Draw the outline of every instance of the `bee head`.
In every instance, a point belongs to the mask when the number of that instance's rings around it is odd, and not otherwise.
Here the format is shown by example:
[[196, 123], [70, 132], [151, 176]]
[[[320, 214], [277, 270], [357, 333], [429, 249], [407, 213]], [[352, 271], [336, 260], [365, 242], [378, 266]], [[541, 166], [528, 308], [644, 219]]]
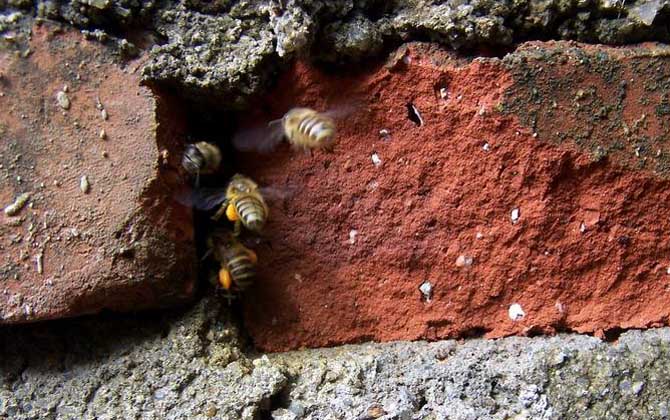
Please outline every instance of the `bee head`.
[[305, 108], [294, 108], [290, 110], [282, 117], [281, 122], [284, 127], [288, 127], [298, 125], [306, 111], [310, 111]]

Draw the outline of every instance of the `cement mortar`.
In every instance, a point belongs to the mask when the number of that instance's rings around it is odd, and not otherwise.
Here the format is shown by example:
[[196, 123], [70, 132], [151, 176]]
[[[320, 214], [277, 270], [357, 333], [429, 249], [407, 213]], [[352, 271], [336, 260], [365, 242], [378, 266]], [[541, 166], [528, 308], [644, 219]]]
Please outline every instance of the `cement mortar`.
[[275, 80], [276, 71], [297, 56], [306, 56], [318, 61], [345, 65], [378, 55], [409, 40], [429, 40], [457, 49], [472, 50], [509, 47], [518, 42], [530, 39], [565, 39], [612, 44], [618, 44], [650, 40], [667, 41], [670, 36], [662, 23], [667, 10], [663, 2], [644, 2], [540, 1], [492, 1], [488, 0], [437, 2], [411, 0], [392, 2], [366, 1], [362, 2], [340, 1], [291, 0], [277, 3], [253, 0], [235, 3], [229, 2], [215, 14], [209, 14], [210, 10], [184, 5], [158, 12], [156, 31], [168, 40], [166, 44], [153, 49], [153, 59], [144, 69], [145, 82], [173, 85], [188, 97], [200, 97], [204, 91], [209, 99], [217, 99], [221, 108], [242, 108], [247, 98], [264, 90]]
[[503, 49], [521, 41], [537, 39], [564, 39], [607, 44], [623, 44], [644, 41], [669, 41], [670, 35], [665, 24], [669, 9], [666, 1], [571, 0], [459, 1], [429, 1], [409, 0], [389, 2], [370, 0], [355, 2], [348, 0], [329, 1], [311, 0], [268, 1], [264, 0], [202, 2], [197, 0], [183, 2], [165, 1], [136, 2], [127, 0], [104, 0], [40, 1], [0, 0], [0, 32], [4, 44], [21, 49], [25, 44], [32, 18], [57, 20], [81, 28], [87, 36], [115, 46], [121, 56], [135, 55], [139, 48], [150, 48], [153, 44], [152, 58], [144, 68], [144, 80], [150, 84], [168, 85], [197, 102], [213, 103], [224, 109], [242, 108], [250, 96], [261, 92], [274, 81], [276, 71], [299, 55], [330, 63], [346, 64], [369, 58], [411, 40], [434, 41], [453, 48], [469, 50]]
[[0, 418], [13, 419], [131, 419], [208, 419], [443, 419], [540, 419], [667, 418], [670, 382], [668, 378], [670, 329], [625, 332], [614, 345], [592, 337], [562, 334], [556, 337], [506, 339], [349, 345], [338, 348], [311, 350], [261, 356], [245, 354], [228, 311], [217, 299], [205, 299], [191, 310], [131, 317], [106, 316], [23, 327], [3, 327], [0, 349]]

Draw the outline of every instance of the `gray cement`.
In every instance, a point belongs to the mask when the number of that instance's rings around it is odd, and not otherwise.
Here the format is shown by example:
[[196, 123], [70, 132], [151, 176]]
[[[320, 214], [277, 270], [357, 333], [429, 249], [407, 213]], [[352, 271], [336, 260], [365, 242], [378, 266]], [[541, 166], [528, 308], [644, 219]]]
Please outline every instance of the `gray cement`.
[[611, 44], [622, 44], [650, 40], [670, 42], [670, 35], [666, 23], [670, 10], [666, 0], [470, 0], [431, 1], [407, 0], [388, 1], [370, 0], [220, 0], [211, 2], [198, 0], [178, 1], [84, 0], [0, 0], [0, 40], [21, 48], [29, 34], [29, 25], [33, 18], [56, 20], [82, 29], [88, 36], [114, 46], [122, 56], [133, 56], [151, 47], [151, 59], [143, 69], [144, 81], [155, 87], [168, 86], [196, 102], [215, 104], [222, 109], [239, 109], [245, 106], [249, 97], [264, 91], [275, 79], [276, 72], [297, 57], [344, 66], [389, 51], [404, 42], [415, 40], [437, 42], [446, 46], [475, 53], [483, 48], [503, 51], [522, 41], [537, 39], [564, 39]]
[[568, 335], [546, 338], [473, 339], [461, 341], [367, 344], [266, 355], [247, 353], [240, 333], [229, 318], [228, 309], [214, 298], [203, 300], [192, 309], [163, 314], [147, 314], [135, 317], [105, 316], [28, 326], [2, 327], [0, 353], [0, 418], [13, 419], [301, 419], [658, 419], [668, 418], [670, 329], [625, 332], [615, 345], [588, 336]]

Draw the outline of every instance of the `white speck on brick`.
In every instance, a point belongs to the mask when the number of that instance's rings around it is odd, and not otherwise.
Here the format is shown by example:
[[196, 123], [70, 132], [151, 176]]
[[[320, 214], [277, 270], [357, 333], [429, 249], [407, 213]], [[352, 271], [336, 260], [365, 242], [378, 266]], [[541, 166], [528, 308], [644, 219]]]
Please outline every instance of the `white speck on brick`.
[[419, 289], [422, 294], [423, 297], [426, 302], [430, 302], [432, 295], [432, 285], [429, 281], [425, 281], [420, 285]]
[[70, 101], [67, 94], [63, 91], [59, 91], [56, 96], [56, 100], [58, 104], [62, 109], [66, 110], [70, 108]]
[[490, 151], [490, 147], [489, 143], [485, 143], [482, 148], [483, 150], [487, 152]]
[[358, 235], [358, 231], [356, 229], [352, 229], [349, 233], [349, 243], [353, 245], [356, 241], [357, 235]]
[[565, 312], [565, 308], [563, 304], [559, 301], [557, 301], [555, 305], [556, 310], [561, 314], [564, 314]]
[[511, 212], [511, 219], [512, 223], [517, 223], [520, 218], [520, 209], [518, 208], [514, 208]]
[[509, 318], [513, 321], [518, 321], [524, 318], [525, 317], [525, 313], [522, 308], [520, 304], [516, 303], [513, 304], [509, 306], [508, 312]]
[[381, 165], [382, 164], [382, 160], [381, 159], [377, 153], [373, 153], [371, 156], [371, 160], [374, 166], [377, 167]]
[[457, 259], [455, 263], [457, 267], [468, 267], [472, 265], [474, 261], [473, 257], [465, 255], [460, 255]]

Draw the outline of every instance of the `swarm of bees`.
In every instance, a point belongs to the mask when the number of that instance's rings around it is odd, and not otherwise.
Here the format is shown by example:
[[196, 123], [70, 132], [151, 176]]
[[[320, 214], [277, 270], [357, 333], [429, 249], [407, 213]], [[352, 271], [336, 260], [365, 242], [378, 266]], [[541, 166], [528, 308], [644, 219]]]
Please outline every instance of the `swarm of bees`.
[[[194, 179], [195, 188], [188, 202], [197, 209], [205, 211], [216, 210], [211, 217], [211, 221], [218, 224], [211, 230], [206, 240], [207, 250], [204, 258], [211, 258], [217, 268], [211, 272], [210, 282], [220, 288], [226, 298], [231, 299], [251, 286], [256, 273], [257, 254], [244, 243], [245, 237], [251, 235], [258, 236], [262, 234], [269, 217], [269, 209], [264, 197], [270, 190], [263, 191], [256, 182], [247, 176], [237, 173], [229, 179], [225, 188], [204, 189], [200, 187], [200, 175], [215, 175], [220, 172], [222, 159], [221, 149], [213, 143], [201, 141], [187, 145], [182, 158], [182, 166], [189, 178]], [[241, 151], [252, 151], [265, 153], [275, 149], [284, 138], [295, 149], [332, 151], [335, 141], [336, 129], [335, 122], [336, 112], [321, 113], [309, 108], [292, 108], [281, 119], [272, 121], [263, 127], [239, 132], [232, 139], [234, 147]], [[233, 225], [231, 230], [220, 224], [224, 218]]]

